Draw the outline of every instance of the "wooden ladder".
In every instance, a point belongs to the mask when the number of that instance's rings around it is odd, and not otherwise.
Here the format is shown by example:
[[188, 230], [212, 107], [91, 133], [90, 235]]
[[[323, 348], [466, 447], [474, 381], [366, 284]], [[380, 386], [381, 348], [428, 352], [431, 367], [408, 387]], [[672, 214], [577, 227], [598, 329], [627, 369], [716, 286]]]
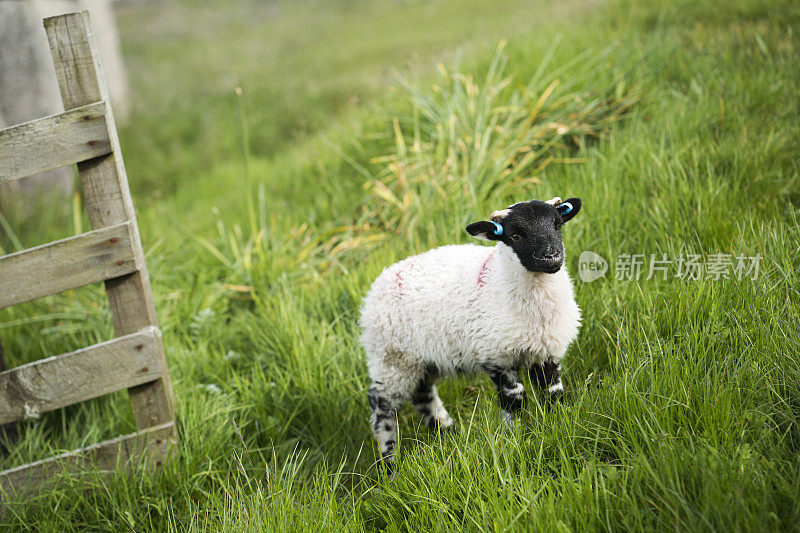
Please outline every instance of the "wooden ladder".
[[138, 432], [41, 461], [0, 472], [0, 498], [37, 485], [65, 471], [74, 471], [92, 467], [107, 472], [147, 453], [153, 466], [159, 466], [175, 442], [172, 389], [135, 215], [108, 96], [87, 11], [44, 19], [65, 112], [0, 130], [0, 183], [76, 163], [84, 199], [93, 231], [87, 233], [0, 257], [0, 309], [103, 280], [117, 338], [77, 351], [37, 361], [0, 372], [0, 425], [122, 390], [127, 388]]

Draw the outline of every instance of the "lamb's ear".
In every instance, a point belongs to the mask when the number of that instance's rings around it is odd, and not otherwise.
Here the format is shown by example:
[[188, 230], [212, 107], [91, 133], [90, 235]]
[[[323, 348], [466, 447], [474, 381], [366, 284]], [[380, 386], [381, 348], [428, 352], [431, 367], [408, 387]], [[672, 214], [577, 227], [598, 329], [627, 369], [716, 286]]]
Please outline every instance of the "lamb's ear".
[[580, 198], [570, 198], [559, 203], [556, 207], [560, 214], [563, 222], [565, 223], [572, 219], [581, 209], [581, 202]]
[[510, 212], [510, 208], [505, 208], [507, 209], [493, 211], [490, 215], [490, 219], [491, 221], [500, 223]]
[[495, 241], [503, 239], [503, 227], [499, 223], [488, 221], [479, 221], [468, 225], [465, 230], [476, 238], [484, 240], [493, 240]]

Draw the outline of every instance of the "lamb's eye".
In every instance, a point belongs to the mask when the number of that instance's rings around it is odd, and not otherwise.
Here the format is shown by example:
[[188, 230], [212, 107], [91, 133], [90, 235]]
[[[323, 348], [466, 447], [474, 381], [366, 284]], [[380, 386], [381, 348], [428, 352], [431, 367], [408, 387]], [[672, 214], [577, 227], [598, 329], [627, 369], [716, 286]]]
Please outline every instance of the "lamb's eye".
[[519, 234], [515, 233], [510, 237], [513, 242], [517, 242], [521, 238]]

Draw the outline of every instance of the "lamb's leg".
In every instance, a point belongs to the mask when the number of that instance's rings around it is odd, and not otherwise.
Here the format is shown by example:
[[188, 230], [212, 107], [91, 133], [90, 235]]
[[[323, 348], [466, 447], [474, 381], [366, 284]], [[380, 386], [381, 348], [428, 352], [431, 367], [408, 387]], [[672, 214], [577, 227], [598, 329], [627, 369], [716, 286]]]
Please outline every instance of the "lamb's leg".
[[541, 390], [546, 390], [551, 401], [556, 402], [562, 399], [563, 386], [561, 382], [561, 365], [550, 359], [541, 364], [534, 364], [529, 370], [529, 374], [532, 384], [539, 386]]
[[505, 423], [511, 423], [515, 421], [525, 402], [526, 396], [524, 387], [517, 373], [514, 369], [505, 369], [488, 365], [485, 370], [494, 383], [497, 391], [500, 405], [503, 412]]
[[415, 407], [423, 417], [423, 421], [429, 429], [445, 429], [451, 427], [454, 423], [444, 406], [438, 395], [437, 387], [434, 384], [436, 376], [436, 372], [427, 372], [417, 386], [412, 396], [412, 402]]
[[388, 473], [392, 475], [397, 443], [397, 412], [403, 402], [387, 393], [381, 383], [375, 381], [368, 391], [369, 404], [371, 411], [371, 423], [374, 435], [381, 453], [382, 461]]

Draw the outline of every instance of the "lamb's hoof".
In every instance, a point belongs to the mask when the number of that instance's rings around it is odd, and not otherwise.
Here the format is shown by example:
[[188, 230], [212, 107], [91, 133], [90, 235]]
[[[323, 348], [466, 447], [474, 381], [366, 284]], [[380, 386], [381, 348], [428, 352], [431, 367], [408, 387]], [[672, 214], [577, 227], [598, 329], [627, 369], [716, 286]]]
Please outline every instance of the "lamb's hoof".
[[431, 432], [436, 433], [448, 433], [454, 430], [455, 424], [453, 420], [449, 415], [445, 419], [441, 420], [433, 418], [424, 418], [423, 421], [424, 426]]
[[455, 432], [456, 428], [453, 419], [449, 417], [442, 421], [434, 421], [429, 427], [430, 430], [438, 433], [445, 434]]
[[503, 428], [510, 430], [515, 430], [521, 426], [521, 421], [519, 415], [503, 411]]
[[378, 469], [379, 477], [383, 478], [384, 477], [388, 480], [392, 480], [396, 474], [394, 456], [390, 457], [384, 456], [381, 460]]
[[559, 404], [564, 404], [564, 399], [563, 390], [558, 390], [547, 393], [548, 399], [545, 403], [546, 407], [552, 407]]

